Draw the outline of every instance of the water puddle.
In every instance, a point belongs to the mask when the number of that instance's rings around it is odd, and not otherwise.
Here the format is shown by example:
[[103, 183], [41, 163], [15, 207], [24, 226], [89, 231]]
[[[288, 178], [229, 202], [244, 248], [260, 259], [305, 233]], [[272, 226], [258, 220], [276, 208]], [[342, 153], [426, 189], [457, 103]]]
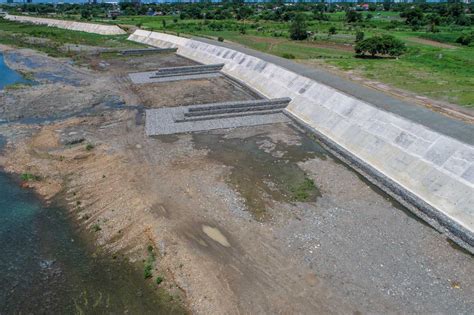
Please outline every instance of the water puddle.
[[221, 231], [216, 228], [205, 225], [202, 225], [202, 230], [207, 236], [221, 245], [225, 247], [229, 247], [231, 246], [227, 239], [222, 233]]
[[11, 314], [29, 313], [48, 314], [114, 314], [123, 313], [138, 314], [183, 313], [182, 309], [162, 290], [145, 283], [142, 274], [123, 257], [114, 257], [104, 252], [93, 249], [79, 235], [76, 227], [71, 223], [65, 211], [59, 207], [43, 207], [31, 191], [19, 188], [18, 183], [0, 171], [0, 313]]
[[0, 51], [0, 90], [2, 90], [6, 87], [10, 85], [22, 83], [23, 84], [27, 84], [32, 83], [31, 81], [26, 79], [19, 73], [15, 71], [8, 67], [4, 60], [4, 55]]
[[305, 173], [296, 163], [318, 156], [323, 157], [325, 152], [320, 146], [305, 135], [300, 135], [300, 145], [288, 145], [280, 141], [275, 142], [266, 134], [240, 138], [227, 138], [222, 135], [209, 133], [193, 134], [193, 142], [196, 149], [208, 149], [208, 157], [232, 168], [228, 181], [231, 186], [238, 191], [245, 201], [247, 207], [258, 221], [269, 218], [268, 207], [272, 200], [286, 202], [302, 201], [307, 202], [314, 202], [320, 195], [315, 183], [307, 177]]

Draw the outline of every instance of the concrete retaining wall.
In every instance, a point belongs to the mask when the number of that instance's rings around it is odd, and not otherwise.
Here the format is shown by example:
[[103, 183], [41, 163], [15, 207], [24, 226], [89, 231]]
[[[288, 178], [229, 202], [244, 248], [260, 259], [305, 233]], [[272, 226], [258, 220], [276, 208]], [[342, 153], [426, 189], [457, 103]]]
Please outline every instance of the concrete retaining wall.
[[104, 35], [122, 35], [127, 33], [117, 26], [113, 25], [105, 25], [62, 20], [43, 18], [32, 17], [26, 16], [21, 16], [7, 15], [3, 18], [13, 21], [30, 23], [50, 26], [69, 30], [80, 31]]
[[474, 147], [451, 138], [389, 112], [384, 111], [335, 89], [258, 58], [227, 48], [166, 34], [137, 30], [128, 39], [158, 47], [178, 47], [178, 54], [205, 64], [224, 63], [223, 72], [240, 80], [270, 98], [291, 97], [292, 101], [286, 111], [303, 125], [311, 129], [339, 152], [358, 165], [365, 172], [374, 176], [393, 192], [414, 204], [422, 211], [422, 215], [437, 228], [447, 232], [472, 252], [474, 244]]

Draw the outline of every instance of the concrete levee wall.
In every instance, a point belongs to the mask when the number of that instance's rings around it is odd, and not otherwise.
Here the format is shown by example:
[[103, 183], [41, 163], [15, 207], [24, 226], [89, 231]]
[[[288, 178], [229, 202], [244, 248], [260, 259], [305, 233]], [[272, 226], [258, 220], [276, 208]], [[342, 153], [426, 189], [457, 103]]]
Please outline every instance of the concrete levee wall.
[[360, 161], [370, 171], [389, 181], [389, 185], [399, 194], [411, 196], [405, 199], [424, 209], [424, 213], [434, 224], [458, 238], [472, 251], [474, 245], [474, 147], [436, 132], [424, 126], [378, 108], [333, 88], [315, 81], [263, 60], [231, 49], [194, 40], [160, 33], [137, 30], [128, 39], [158, 47], [177, 47], [179, 54], [205, 64], [224, 63], [224, 72], [240, 80], [270, 98], [288, 97], [293, 98], [287, 109], [288, 114], [294, 117], [303, 125], [310, 128], [349, 155], [351, 160]]
[[30, 23], [60, 28], [69, 30], [80, 31], [97, 34], [104, 35], [122, 35], [127, 33], [117, 26], [113, 25], [106, 25], [90, 23], [86, 23], [73, 21], [62, 20], [24, 16], [6, 15], [4, 18], [8, 20], [26, 23]]

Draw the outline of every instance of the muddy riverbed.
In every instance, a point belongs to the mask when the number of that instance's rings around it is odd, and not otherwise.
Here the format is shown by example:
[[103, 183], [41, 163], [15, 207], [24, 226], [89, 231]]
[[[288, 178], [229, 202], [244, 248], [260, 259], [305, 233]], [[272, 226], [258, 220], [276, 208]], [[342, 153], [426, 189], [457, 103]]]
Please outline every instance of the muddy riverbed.
[[[182, 91], [196, 89], [197, 81], [182, 81], [176, 89], [168, 85], [153, 84], [151, 94], [142, 86], [133, 86], [118, 63], [108, 60], [108, 70], [72, 66], [66, 61], [47, 58], [30, 51], [16, 51], [23, 56], [44, 59], [57, 65], [46, 70], [66, 65], [78, 73], [84, 85], [70, 83], [44, 82], [28, 89], [9, 91], [0, 98], [0, 118], [17, 117], [27, 108], [28, 117], [55, 117], [47, 121], [26, 124], [19, 119], [0, 124], [0, 131], [7, 143], [0, 162], [7, 172], [16, 174], [29, 173], [39, 176], [39, 181], [28, 181], [25, 185], [34, 189], [47, 201], [61, 196], [66, 203], [69, 215], [95, 238], [95, 246], [112, 255], [122, 255], [135, 264], [151, 265], [152, 282], [159, 276], [165, 279], [161, 285], [173, 296], [180, 298], [190, 311], [201, 314], [246, 313], [471, 313], [474, 305], [474, 267], [471, 256], [453, 247], [444, 237], [409, 214], [397, 203], [363, 180], [295, 126], [284, 124], [151, 138], [144, 135], [142, 106], [175, 106], [182, 102]], [[218, 85], [228, 100], [252, 97], [246, 88], [219, 82], [205, 81], [206, 86]], [[200, 93], [188, 93], [187, 103], [213, 98], [204, 90]], [[40, 94], [55, 97], [56, 103], [32, 102]], [[129, 72], [150, 70], [133, 58]], [[100, 105], [110, 95], [123, 106], [108, 107]], [[142, 100], [154, 100], [150, 95], [163, 96], [159, 104], [142, 104]], [[69, 94], [74, 105], [61, 99], [62, 91]], [[150, 261], [149, 244], [156, 250], [154, 260]], [[7, 101], [12, 97], [18, 104], [18, 109]], [[153, 66], [152, 58], [161, 58], [146, 56], [146, 62]], [[85, 89], [92, 91], [95, 98], [84, 94]], [[166, 63], [172, 62], [172, 56], [166, 56]], [[96, 99], [97, 106], [91, 106], [91, 99]]]

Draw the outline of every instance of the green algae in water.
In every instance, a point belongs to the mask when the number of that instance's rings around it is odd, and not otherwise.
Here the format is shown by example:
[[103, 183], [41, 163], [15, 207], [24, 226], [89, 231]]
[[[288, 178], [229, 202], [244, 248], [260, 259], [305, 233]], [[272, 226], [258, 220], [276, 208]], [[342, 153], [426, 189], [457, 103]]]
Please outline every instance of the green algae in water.
[[[243, 138], [226, 138], [222, 135], [209, 133], [193, 134], [193, 142], [196, 149], [207, 149], [210, 158], [232, 167], [231, 173], [228, 179], [229, 184], [244, 198], [247, 207], [258, 221], [270, 218], [267, 210], [269, 199], [282, 202], [292, 202], [296, 201], [313, 202], [321, 195], [315, 184], [296, 163], [317, 157], [324, 157], [325, 153], [323, 148], [303, 134], [300, 135], [300, 145], [288, 145], [278, 141], [271, 152], [262, 148], [264, 142], [272, 142], [270, 138], [264, 134]], [[281, 152], [280, 156], [271, 153], [273, 152]]]
[[43, 314], [71, 314], [78, 313], [93, 314], [115, 313], [146, 314], [184, 314], [183, 309], [170, 298], [163, 289], [155, 289], [157, 284], [145, 283], [139, 271], [123, 259], [113, 259], [103, 252], [91, 253], [85, 241], [78, 237], [78, 233], [63, 209], [56, 207], [44, 207], [31, 191], [20, 189], [15, 181], [0, 171], [0, 314], [28, 313]]

